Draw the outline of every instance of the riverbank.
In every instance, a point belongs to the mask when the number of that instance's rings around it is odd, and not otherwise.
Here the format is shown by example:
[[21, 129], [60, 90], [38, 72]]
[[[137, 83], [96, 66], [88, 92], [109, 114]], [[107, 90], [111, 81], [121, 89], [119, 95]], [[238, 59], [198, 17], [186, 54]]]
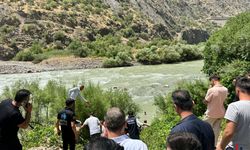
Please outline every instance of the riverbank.
[[85, 69], [102, 68], [103, 58], [85, 58], [65, 57], [61, 57], [59, 58], [53, 58], [45, 60], [37, 64], [35, 64], [31, 62], [11, 61], [0, 61], [0, 74], [8, 74], [27, 73], [32, 73], [50, 71], [66, 70], [81, 69]]

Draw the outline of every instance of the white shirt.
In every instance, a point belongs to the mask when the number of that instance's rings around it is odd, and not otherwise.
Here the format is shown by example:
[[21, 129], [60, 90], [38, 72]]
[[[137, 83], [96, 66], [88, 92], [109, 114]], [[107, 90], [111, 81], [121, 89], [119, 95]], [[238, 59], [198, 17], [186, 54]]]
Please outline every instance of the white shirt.
[[134, 139], [130, 139], [127, 135], [123, 134], [125, 135], [122, 135], [118, 137], [112, 138], [112, 140], [113, 140], [120, 145], [124, 147], [124, 150], [148, 150], [147, 145], [143, 142], [140, 140]]
[[68, 93], [68, 97], [74, 100], [76, 100], [77, 96], [79, 96], [82, 100], [86, 101], [86, 100], [82, 95], [81, 97], [80, 91], [81, 93], [80, 87], [75, 87], [71, 89], [70, 89]]
[[90, 117], [85, 120], [84, 125], [88, 125], [89, 126], [90, 134], [91, 135], [102, 132], [100, 130], [100, 122], [98, 118], [91, 115]]

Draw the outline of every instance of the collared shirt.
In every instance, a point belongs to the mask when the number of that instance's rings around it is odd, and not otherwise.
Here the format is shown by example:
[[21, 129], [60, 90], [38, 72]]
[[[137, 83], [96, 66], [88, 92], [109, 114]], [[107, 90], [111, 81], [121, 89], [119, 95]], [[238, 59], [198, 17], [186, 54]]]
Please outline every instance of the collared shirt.
[[201, 143], [203, 148], [203, 150], [213, 150], [215, 149], [214, 142], [215, 139], [214, 134], [212, 127], [208, 123], [201, 120], [194, 115], [192, 114], [181, 120], [181, 122], [176, 125], [177, 126], [173, 127], [170, 133], [171, 134], [173, 134], [179, 132], [187, 132], [192, 133], [197, 136], [197, 137]]
[[141, 140], [131, 139], [126, 135], [124, 135], [126, 134], [122, 135], [118, 137], [112, 138], [112, 140], [113, 140], [120, 145], [124, 147], [124, 150], [148, 150], [147, 145], [143, 142]]
[[76, 100], [77, 96], [79, 96], [82, 100], [86, 101], [86, 100], [82, 95], [81, 97], [80, 91], [81, 93], [80, 87], [75, 87], [71, 89], [70, 89], [68, 93], [68, 97], [74, 100]]
[[225, 114], [225, 112], [224, 103], [227, 97], [228, 93], [228, 89], [225, 87], [221, 85], [214, 85], [213, 87], [208, 90], [206, 95], [205, 99], [208, 103], [207, 104], [207, 111], [205, 113], [208, 117], [215, 118], [223, 118]]

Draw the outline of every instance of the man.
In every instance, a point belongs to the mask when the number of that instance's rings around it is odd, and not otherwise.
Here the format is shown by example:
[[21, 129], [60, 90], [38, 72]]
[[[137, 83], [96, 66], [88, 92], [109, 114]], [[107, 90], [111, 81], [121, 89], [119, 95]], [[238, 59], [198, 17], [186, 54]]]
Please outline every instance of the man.
[[167, 150], [183, 150], [185, 147], [185, 150], [202, 150], [202, 147], [200, 142], [194, 134], [185, 132], [178, 132], [180, 133], [176, 133], [171, 135], [167, 138]]
[[125, 113], [120, 109], [116, 107], [113, 107], [108, 110], [105, 116], [105, 120], [104, 124], [106, 128], [107, 136], [110, 139], [112, 139], [117, 143], [124, 147], [125, 150], [148, 150], [148, 149], [145, 143], [140, 140], [132, 139], [129, 138], [125, 133], [126, 122], [125, 117]]
[[86, 126], [90, 127], [89, 128], [90, 136], [91, 140], [96, 139], [94, 138], [100, 137], [101, 133], [101, 124], [98, 118], [93, 116], [93, 113], [90, 113], [89, 118], [86, 119], [81, 127], [82, 128]]
[[[3, 150], [22, 150], [22, 145], [21, 145], [17, 135], [19, 128], [26, 129], [29, 125], [32, 109], [32, 104], [29, 103], [30, 96], [31, 92], [25, 89], [20, 89], [22, 90], [17, 91], [14, 100], [9, 99], [5, 100], [0, 103], [0, 149]], [[24, 119], [19, 109], [20, 107], [21, 105], [24, 109], [26, 113]]]
[[204, 102], [207, 106], [207, 111], [206, 109], [205, 116], [206, 114], [204, 121], [208, 122], [212, 127], [214, 132], [215, 138], [215, 146], [217, 143], [218, 137], [220, 133], [221, 129], [221, 123], [225, 114], [225, 112], [224, 103], [227, 97], [228, 93], [228, 89], [220, 84], [220, 77], [216, 75], [213, 75], [209, 78], [211, 87], [207, 92]]
[[121, 146], [114, 141], [105, 137], [100, 137], [96, 138], [90, 141], [84, 148], [84, 150], [124, 150], [124, 147]]
[[[75, 150], [76, 137], [77, 137], [75, 121], [76, 121], [75, 116], [75, 114], [72, 108], [74, 103], [74, 100], [69, 98], [69, 99], [66, 100], [66, 105], [65, 109], [59, 112], [57, 118], [56, 127], [58, 135], [59, 135], [62, 133], [63, 146], [63, 150], [68, 150], [68, 146], [70, 146], [70, 150]], [[61, 131], [59, 127], [59, 125], [61, 127]]]
[[129, 111], [128, 113], [127, 126], [127, 130], [129, 134], [129, 137], [133, 139], [140, 139], [139, 135], [140, 133], [139, 129], [142, 125], [139, 121], [134, 115], [134, 112], [133, 111]]
[[192, 102], [191, 97], [188, 91], [184, 90], [177, 90], [172, 93], [172, 98], [175, 108], [175, 110], [181, 118], [181, 122], [176, 125], [176, 126], [171, 129], [170, 135], [180, 132], [187, 132], [192, 133], [197, 136], [202, 145], [203, 150], [213, 150], [215, 149], [214, 142], [214, 134], [212, 128], [208, 123], [201, 120], [196, 117], [192, 112], [193, 104], [193, 100]]
[[227, 145], [230, 141], [232, 141], [229, 145], [229, 146], [233, 146], [236, 150], [249, 150], [250, 148], [250, 108], [250, 78], [246, 77], [242, 77], [239, 79], [237, 79], [236, 84], [236, 89], [235, 87], [236, 94], [239, 98], [239, 101], [235, 102], [234, 102], [229, 105], [224, 118], [227, 120], [226, 127], [224, 130], [224, 134], [222, 138], [221, 143], [217, 145], [217, 150], [224, 150]]
[[[76, 100], [77, 97], [81, 97], [79, 98], [82, 99], [84, 101], [88, 104], [89, 102], [82, 96], [81, 96], [80, 92], [84, 90], [84, 85], [80, 85], [79, 87], [75, 87], [69, 90], [68, 95], [68, 97], [74, 100]], [[73, 110], [74, 112], [75, 110], [75, 101], [72, 108]]]

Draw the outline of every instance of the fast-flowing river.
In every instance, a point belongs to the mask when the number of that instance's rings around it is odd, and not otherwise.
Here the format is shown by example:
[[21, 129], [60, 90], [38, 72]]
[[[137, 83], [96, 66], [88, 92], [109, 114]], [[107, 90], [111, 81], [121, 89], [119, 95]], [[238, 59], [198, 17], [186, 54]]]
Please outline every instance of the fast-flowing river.
[[81, 82], [82, 83], [86, 83], [91, 82], [99, 85], [105, 89], [116, 87], [119, 88], [126, 88], [131, 95], [133, 99], [136, 103], [140, 105], [141, 111], [139, 115], [141, 121], [146, 119], [150, 122], [156, 114], [156, 108], [153, 104], [153, 100], [155, 95], [161, 94], [165, 94], [171, 91], [174, 87], [176, 82], [185, 79], [191, 80], [196, 79], [204, 78], [205, 76], [201, 71], [203, 65], [203, 61], [193, 61], [189, 62], [185, 62], [176, 64], [150, 65], [148, 66], [140, 65], [142, 66], [126, 67], [105, 69], [105, 68], [92, 69], [76, 70], [72, 70], [56, 71], [36, 73], [22, 74], [4, 74], [0, 75], [0, 95], [4, 87], [12, 84], [19, 80], [28, 80], [26, 81], [39, 80], [42, 87], [50, 80], [59, 80], [66, 84], [67, 87], [71, 87], [73, 84]]

